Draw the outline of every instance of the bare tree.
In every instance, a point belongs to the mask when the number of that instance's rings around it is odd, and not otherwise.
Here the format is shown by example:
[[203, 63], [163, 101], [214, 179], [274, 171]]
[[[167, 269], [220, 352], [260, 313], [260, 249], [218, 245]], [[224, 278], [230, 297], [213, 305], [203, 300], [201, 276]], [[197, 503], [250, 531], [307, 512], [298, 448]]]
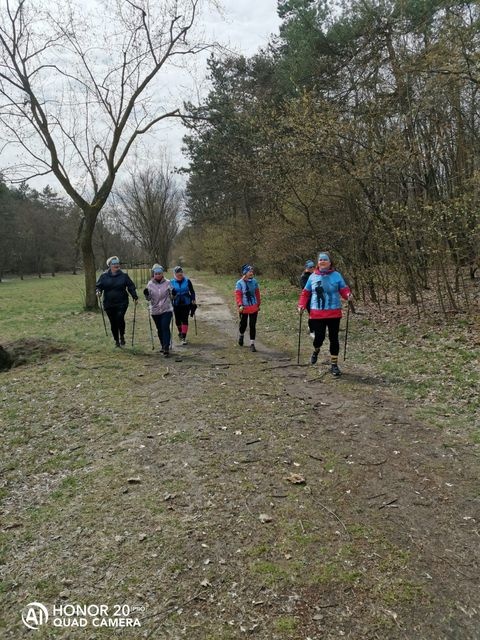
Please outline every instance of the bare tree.
[[172, 244], [178, 232], [180, 218], [183, 202], [182, 194], [172, 171], [167, 165], [156, 168], [151, 168], [133, 173], [128, 181], [124, 182], [116, 195], [114, 208], [116, 217], [121, 226], [136, 240], [145, 251], [152, 262], [159, 262], [167, 267]]
[[27, 0], [0, 0], [0, 134], [6, 144], [13, 145], [29, 160], [11, 168], [16, 178], [53, 173], [81, 212], [83, 220], [80, 242], [85, 272], [86, 308], [96, 308], [95, 267], [92, 238], [99, 213], [109, 197], [118, 172], [138, 138], [150, 131], [155, 124], [167, 118], [182, 118], [179, 108], [166, 106], [170, 97], [154, 83], [161, 70], [165, 72], [209, 46], [201, 43], [192, 33], [201, 0], [128, 0], [50, 3], [48, 10]]

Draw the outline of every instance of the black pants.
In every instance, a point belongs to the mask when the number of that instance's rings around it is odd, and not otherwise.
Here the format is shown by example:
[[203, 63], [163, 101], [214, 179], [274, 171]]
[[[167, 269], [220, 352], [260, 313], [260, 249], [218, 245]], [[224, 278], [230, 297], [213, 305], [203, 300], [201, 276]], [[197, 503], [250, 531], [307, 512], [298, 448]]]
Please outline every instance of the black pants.
[[247, 327], [247, 322], [249, 325], [249, 332], [251, 340], [255, 340], [256, 334], [256, 324], [257, 320], [258, 312], [253, 313], [249, 314], [242, 313], [240, 317], [239, 330], [240, 334], [244, 334]]
[[175, 323], [177, 327], [180, 333], [182, 325], [188, 325], [190, 305], [177, 305], [173, 307], [175, 319]]
[[115, 341], [115, 342], [119, 342], [120, 338], [123, 338], [125, 334], [125, 316], [128, 306], [129, 305], [120, 305], [104, 309], [109, 319], [111, 328], [112, 335]]
[[328, 334], [330, 345], [330, 354], [336, 356], [339, 354], [340, 349], [339, 340], [340, 318], [331, 318], [326, 320], [314, 319], [310, 320], [315, 336], [313, 343], [314, 349], [319, 349], [322, 345], [325, 339], [327, 327], [328, 329]]

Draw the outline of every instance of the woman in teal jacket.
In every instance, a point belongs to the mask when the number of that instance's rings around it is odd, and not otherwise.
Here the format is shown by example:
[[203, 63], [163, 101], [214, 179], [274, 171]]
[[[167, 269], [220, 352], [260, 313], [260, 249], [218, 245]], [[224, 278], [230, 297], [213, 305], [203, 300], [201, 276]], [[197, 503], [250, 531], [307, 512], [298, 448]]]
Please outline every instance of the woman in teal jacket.
[[313, 344], [314, 350], [310, 359], [312, 364], [316, 364], [320, 349], [325, 339], [327, 328], [329, 337], [331, 361], [331, 373], [335, 376], [342, 375], [338, 365], [340, 320], [342, 316], [342, 299], [351, 300], [352, 294], [343, 277], [333, 266], [330, 256], [326, 252], [321, 252], [318, 257], [317, 267], [314, 272], [309, 278], [300, 296], [297, 309], [302, 313], [310, 302], [309, 320], [315, 335]]
[[173, 301], [173, 309], [179, 338], [182, 345], [186, 345], [188, 328], [189, 314], [194, 315], [196, 308], [196, 300], [194, 288], [189, 278], [185, 276], [181, 266], [177, 266], [173, 269], [174, 277], [171, 281]]

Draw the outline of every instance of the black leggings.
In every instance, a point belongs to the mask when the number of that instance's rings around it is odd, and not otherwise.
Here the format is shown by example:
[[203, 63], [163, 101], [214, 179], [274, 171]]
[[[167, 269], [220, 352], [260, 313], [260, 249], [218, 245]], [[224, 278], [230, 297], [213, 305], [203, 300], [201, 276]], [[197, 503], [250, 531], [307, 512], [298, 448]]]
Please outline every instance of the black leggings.
[[249, 321], [249, 332], [251, 340], [255, 340], [256, 334], [256, 324], [257, 320], [258, 312], [253, 313], [249, 314], [242, 313], [240, 317], [239, 330], [240, 334], [244, 334], [246, 330], [247, 326], [247, 322]]
[[120, 337], [124, 338], [125, 330], [125, 316], [128, 306], [122, 305], [119, 306], [111, 307], [105, 310], [110, 322], [111, 330], [115, 342], [119, 342]]
[[315, 349], [319, 349], [322, 345], [325, 339], [326, 334], [326, 330], [328, 327], [328, 334], [330, 345], [330, 354], [336, 356], [339, 354], [340, 349], [339, 340], [340, 318], [332, 318], [324, 320], [314, 319], [309, 320], [315, 334], [313, 345]]
[[190, 305], [178, 305], [173, 307], [174, 314], [175, 318], [175, 323], [180, 333], [182, 325], [188, 325]]

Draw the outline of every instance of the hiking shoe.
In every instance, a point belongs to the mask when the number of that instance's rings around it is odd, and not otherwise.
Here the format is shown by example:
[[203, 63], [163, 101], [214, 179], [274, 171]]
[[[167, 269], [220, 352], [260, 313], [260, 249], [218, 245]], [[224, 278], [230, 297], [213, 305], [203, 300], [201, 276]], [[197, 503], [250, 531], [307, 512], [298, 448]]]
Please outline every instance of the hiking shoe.
[[255, 346], [256, 345], [252, 343], [250, 346], [250, 350], [251, 352], [255, 352], [257, 351]]
[[316, 363], [318, 359], [318, 355], [319, 353], [318, 351], [314, 351], [311, 356], [310, 361], [312, 365]]
[[182, 345], [187, 345], [188, 343], [186, 337], [183, 337], [182, 341], [181, 342]]
[[120, 348], [120, 346], [121, 346], [119, 341], [115, 341], [115, 346], [116, 348]]
[[165, 358], [171, 357], [170, 356], [170, 354], [169, 349], [164, 349], [163, 354]]
[[120, 344], [121, 346], [125, 346], [126, 342], [125, 343], [125, 338], [122, 334], [122, 336], [120, 336]]
[[240, 334], [238, 339], [238, 343], [241, 347], [242, 346], [244, 345], [244, 335], [242, 334]]
[[330, 370], [333, 376], [337, 377], [341, 375], [341, 373], [342, 373], [337, 364], [332, 364]]

